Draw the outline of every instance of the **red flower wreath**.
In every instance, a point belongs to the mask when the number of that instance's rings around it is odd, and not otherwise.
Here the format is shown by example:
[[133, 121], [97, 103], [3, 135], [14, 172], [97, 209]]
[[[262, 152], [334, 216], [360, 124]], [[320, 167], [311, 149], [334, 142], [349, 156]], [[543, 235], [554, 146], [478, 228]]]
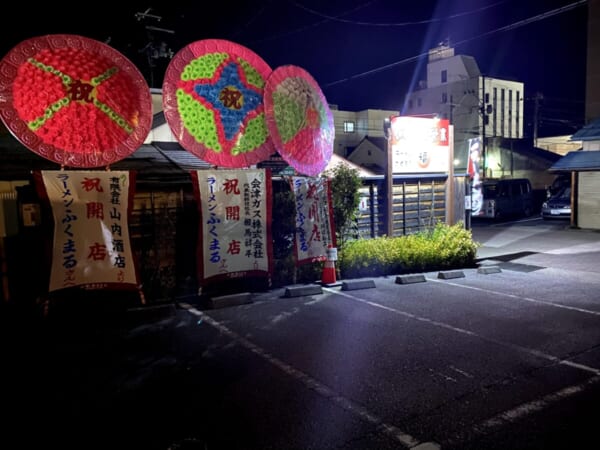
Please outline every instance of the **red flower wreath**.
[[[62, 165], [82, 167], [95, 167], [112, 163], [126, 157], [140, 146], [150, 131], [152, 103], [148, 86], [136, 67], [123, 56], [105, 44], [78, 36], [54, 35], [25, 41], [14, 48], [0, 64], [0, 69], [18, 62], [12, 81], [9, 96], [13, 99], [10, 103], [16, 115], [0, 110], [7, 127], [26, 145], [35, 152]], [[19, 125], [18, 121], [24, 122], [25, 126]], [[11, 72], [0, 70], [2, 74]]]

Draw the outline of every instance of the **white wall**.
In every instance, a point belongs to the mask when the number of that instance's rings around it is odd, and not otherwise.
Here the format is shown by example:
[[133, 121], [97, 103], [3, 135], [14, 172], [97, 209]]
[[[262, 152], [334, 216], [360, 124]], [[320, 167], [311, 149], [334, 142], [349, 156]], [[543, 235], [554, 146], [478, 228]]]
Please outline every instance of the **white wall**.
[[577, 218], [577, 224], [580, 228], [589, 229], [600, 229], [600, 172], [579, 172], [578, 179], [578, 195]]
[[[487, 77], [482, 78], [482, 89], [485, 87], [485, 94], [489, 94], [489, 102], [485, 106], [491, 105], [493, 111], [489, 116], [489, 123], [486, 127], [486, 136], [499, 136], [507, 138], [523, 138], [523, 129], [524, 119], [523, 115], [524, 101], [524, 83]], [[480, 99], [484, 100], [483, 91]], [[504, 93], [504, 101], [501, 99]]]
[[583, 141], [582, 150], [585, 151], [595, 151], [600, 150], [600, 140], [596, 141]]
[[[468, 154], [467, 140], [483, 134], [488, 137], [522, 138], [524, 122], [523, 111], [524, 83], [482, 76], [473, 57], [462, 55], [453, 55], [452, 49], [442, 48], [442, 51], [430, 58], [427, 67], [427, 81], [424, 88], [407, 93], [403, 115], [435, 115], [449, 119], [454, 128], [454, 151], [457, 168], [465, 168]], [[489, 105], [491, 109], [488, 122], [485, 126], [483, 113]], [[447, 70], [447, 83], [442, 83], [442, 70]], [[503, 89], [505, 97], [504, 103], [500, 100]], [[485, 94], [489, 94], [489, 102], [485, 103]], [[494, 102], [494, 88], [497, 96]], [[509, 103], [509, 96], [513, 99]]]
[[[480, 74], [476, 63], [473, 57], [464, 55], [460, 55], [429, 62], [427, 66], [427, 88], [434, 88], [438, 86], [471, 78]], [[441, 75], [443, 70], [446, 70], [447, 75], [446, 82], [442, 83]], [[472, 66], [473, 69], [477, 68], [476, 74], [468, 68], [467, 65]]]

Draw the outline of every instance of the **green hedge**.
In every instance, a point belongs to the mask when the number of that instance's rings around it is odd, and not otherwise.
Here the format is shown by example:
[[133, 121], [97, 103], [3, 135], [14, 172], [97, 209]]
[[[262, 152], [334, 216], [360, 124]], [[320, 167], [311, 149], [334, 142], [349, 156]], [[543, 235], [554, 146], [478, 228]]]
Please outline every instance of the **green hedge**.
[[473, 241], [471, 231], [464, 229], [462, 222], [451, 226], [439, 223], [430, 231], [397, 237], [384, 237], [369, 239], [363, 239], [346, 242], [343, 249], [338, 249], [338, 255], [337, 268], [341, 278], [357, 278], [437, 270], [443, 270], [475, 266], [478, 243]]

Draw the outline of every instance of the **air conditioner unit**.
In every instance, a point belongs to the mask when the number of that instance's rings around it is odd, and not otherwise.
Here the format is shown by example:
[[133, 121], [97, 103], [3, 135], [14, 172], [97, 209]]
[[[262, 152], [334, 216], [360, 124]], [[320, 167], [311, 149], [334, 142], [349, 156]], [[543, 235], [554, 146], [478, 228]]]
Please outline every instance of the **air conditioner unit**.
[[18, 216], [17, 197], [17, 193], [13, 191], [14, 192], [0, 192], [0, 238], [15, 235], [18, 233]]

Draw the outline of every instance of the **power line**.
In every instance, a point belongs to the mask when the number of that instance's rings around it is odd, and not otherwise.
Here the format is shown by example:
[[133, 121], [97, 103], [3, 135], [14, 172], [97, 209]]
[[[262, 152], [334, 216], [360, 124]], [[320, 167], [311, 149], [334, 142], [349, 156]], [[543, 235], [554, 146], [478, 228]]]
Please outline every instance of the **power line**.
[[[587, 0], [580, 0], [568, 5], [548, 11], [520, 21], [484, 33], [455, 43], [454, 46], [459, 46], [477, 39], [488, 37], [497, 33], [509, 31], [566, 12], [584, 4], [587, 3]], [[378, 73], [400, 65], [419, 60], [424, 57], [428, 56], [429, 52], [423, 52], [419, 54], [373, 69], [338, 80], [329, 83], [323, 84], [323, 87], [329, 87]]]
[[289, 2], [298, 8], [302, 9], [319, 17], [323, 18], [323, 20], [292, 30], [260, 39], [251, 41], [252, 44], [262, 43], [305, 31], [331, 21], [335, 21], [354, 25], [373, 26], [379, 26], [400, 27], [404, 26], [428, 24], [457, 18], [477, 13], [496, 6], [505, 2], [506, 0], [500, 1], [488, 6], [477, 9], [451, 15], [443, 18], [431, 19], [409, 22], [387, 23], [382, 23], [362, 22], [343, 19], [342, 17], [351, 14], [368, 6], [377, 0], [371, 0], [356, 7], [348, 10], [336, 15], [326, 15], [306, 7], [294, 1]]
[[340, 16], [330, 16], [302, 5], [297, 2], [289, 0], [293, 5], [305, 11], [328, 20], [355, 25], [364, 26], [389, 27], [400, 27], [417, 25], [430, 24], [444, 21], [478, 13], [485, 10], [496, 6], [505, 2], [505, 0], [486, 6], [477, 9], [455, 14], [442, 18], [436, 18], [417, 21], [398, 22], [386, 23], [363, 22], [340, 18]]
[[233, 33], [231, 37], [234, 38], [238, 36], [242, 33], [265, 11], [266, 5], [263, 5], [246, 23]]
[[[331, 19], [328, 18], [323, 20], [292, 30], [267, 37], [250, 42], [254, 44], [270, 41], [301, 32], [314, 28], [322, 24], [329, 22]], [[371, 0], [357, 6], [357, 7], [351, 9], [343, 12], [336, 16], [331, 17], [341, 17], [347, 15], [364, 8], [375, 2], [377, 0]]]
[[543, 20], [568, 11], [587, 3], [587, 0], [579, 0], [577, 2], [552, 10], [537, 15], [496, 29], [482, 34], [478, 36], [457, 42], [455, 45], [460, 45], [471, 41], [477, 39], [495, 34], [501, 32], [509, 31], [538, 21]]

